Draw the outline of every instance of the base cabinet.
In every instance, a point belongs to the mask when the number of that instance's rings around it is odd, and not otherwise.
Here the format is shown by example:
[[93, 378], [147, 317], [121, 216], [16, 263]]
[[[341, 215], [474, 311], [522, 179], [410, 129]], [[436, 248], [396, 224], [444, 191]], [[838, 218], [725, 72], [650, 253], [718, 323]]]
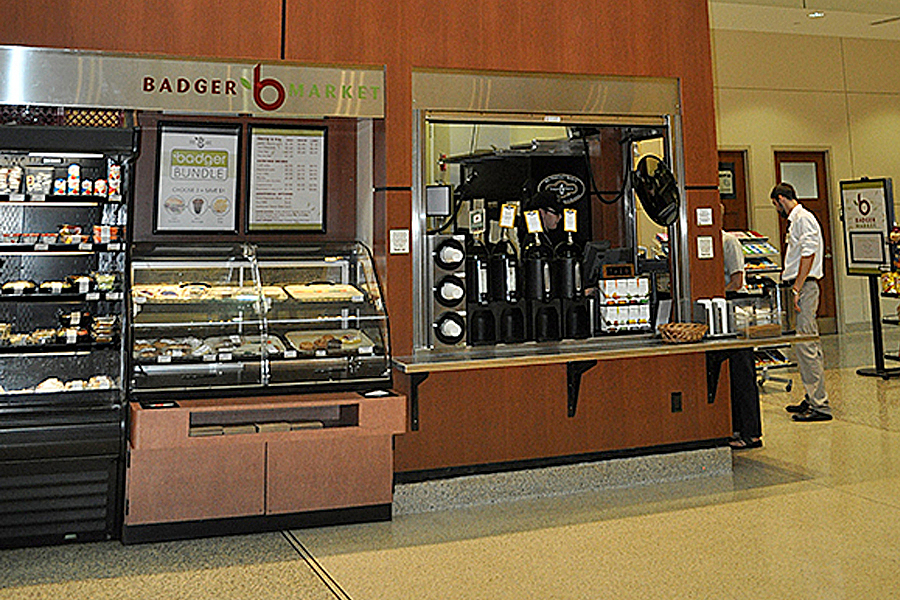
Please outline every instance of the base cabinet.
[[288, 513], [319, 510], [337, 509], [352, 505], [357, 506], [388, 504], [392, 501], [393, 467], [392, 439], [388, 436], [344, 436], [330, 440], [313, 439], [268, 443], [266, 494], [266, 508], [268, 513]]
[[265, 513], [265, 444], [238, 443], [220, 444], [217, 449], [211, 447], [135, 450], [131, 451], [128, 471], [125, 525], [259, 515]]
[[113, 538], [116, 531], [119, 516], [116, 510], [119, 472], [121, 465], [118, 455], [76, 457], [29, 460], [0, 461], [0, 548], [107, 540]]
[[125, 543], [266, 530], [390, 517], [393, 480], [393, 436], [406, 430], [406, 397], [396, 395], [370, 399], [353, 392], [306, 396], [184, 401], [165, 408], [151, 408], [151, 404], [132, 403], [123, 535]]

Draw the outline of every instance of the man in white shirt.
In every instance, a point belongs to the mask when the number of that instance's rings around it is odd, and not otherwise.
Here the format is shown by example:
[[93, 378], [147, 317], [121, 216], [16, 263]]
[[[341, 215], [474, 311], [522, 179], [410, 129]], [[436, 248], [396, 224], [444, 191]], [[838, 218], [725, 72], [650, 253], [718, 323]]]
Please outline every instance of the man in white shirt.
[[732, 233], [722, 230], [723, 244], [723, 256], [725, 271], [725, 292], [736, 292], [741, 290], [744, 286], [744, 259], [742, 247], [740, 240]]
[[[781, 216], [788, 220], [787, 246], [784, 255], [784, 265], [782, 281], [791, 285], [791, 294], [796, 312], [796, 329], [798, 333], [818, 335], [816, 316], [820, 294], [818, 281], [823, 275], [824, 242], [821, 228], [814, 215], [798, 202], [795, 189], [789, 183], [778, 183], [769, 196]], [[833, 419], [824, 382], [824, 363], [821, 345], [818, 341], [794, 344], [800, 374], [806, 393], [805, 399], [796, 405], [790, 405], [785, 409], [793, 414], [793, 420], [802, 422], [827, 421]]]

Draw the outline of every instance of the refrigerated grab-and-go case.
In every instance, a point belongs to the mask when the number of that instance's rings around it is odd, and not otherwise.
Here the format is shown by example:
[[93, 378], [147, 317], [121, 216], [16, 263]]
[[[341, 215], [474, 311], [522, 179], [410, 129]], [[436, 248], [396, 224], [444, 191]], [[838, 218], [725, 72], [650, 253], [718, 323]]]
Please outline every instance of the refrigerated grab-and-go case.
[[0, 378], [0, 546], [107, 539], [117, 536], [122, 488], [123, 415], [125, 400], [123, 363], [124, 281], [126, 250], [124, 239], [135, 132], [125, 128], [5, 126], [0, 127]]

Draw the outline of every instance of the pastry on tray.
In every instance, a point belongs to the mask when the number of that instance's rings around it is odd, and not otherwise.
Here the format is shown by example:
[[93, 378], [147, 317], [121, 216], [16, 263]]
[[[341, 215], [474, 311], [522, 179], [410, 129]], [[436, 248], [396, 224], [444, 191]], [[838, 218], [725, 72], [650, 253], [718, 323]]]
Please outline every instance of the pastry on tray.
[[72, 292], [72, 285], [66, 281], [45, 281], [39, 285], [38, 291], [43, 294], [50, 294], [57, 295]]
[[370, 348], [375, 344], [360, 330], [339, 330], [293, 331], [285, 334], [286, 339], [296, 350], [306, 353], [313, 353], [321, 351], [346, 352], [359, 350], [363, 348]]
[[59, 379], [54, 377], [45, 380], [38, 385], [35, 389], [36, 392], [57, 392], [65, 390], [65, 384]]
[[337, 301], [362, 302], [365, 297], [363, 292], [356, 287], [350, 284], [318, 283], [310, 283], [308, 284], [298, 284], [286, 285], [284, 288], [291, 297], [297, 300], [307, 302], [332, 302]]

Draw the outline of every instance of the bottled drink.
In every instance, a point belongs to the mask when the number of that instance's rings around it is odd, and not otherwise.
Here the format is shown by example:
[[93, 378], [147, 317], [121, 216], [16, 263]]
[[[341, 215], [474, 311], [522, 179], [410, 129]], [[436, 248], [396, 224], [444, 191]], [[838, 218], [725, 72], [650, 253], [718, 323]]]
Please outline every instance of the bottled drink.
[[556, 290], [559, 297], [566, 299], [575, 299], [583, 297], [582, 258], [582, 252], [579, 246], [574, 242], [573, 233], [568, 231], [566, 240], [557, 245], [555, 250], [554, 271], [556, 275]]
[[467, 253], [467, 284], [471, 300], [478, 304], [487, 305], [490, 299], [489, 278], [489, 255], [481, 236], [471, 236], [469, 242], [469, 247]]
[[551, 267], [553, 260], [553, 252], [549, 244], [542, 241], [540, 232], [535, 232], [531, 236], [523, 251], [523, 258], [525, 281], [525, 298], [547, 302], [553, 298], [553, 286], [551, 272]]
[[508, 231], [504, 229], [501, 239], [494, 248], [490, 258], [491, 292], [492, 300], [513, 303], [518, 301], [520, 294], [518, 279], [519, 279], [519, 260], [515, 249], [508, 237]]

